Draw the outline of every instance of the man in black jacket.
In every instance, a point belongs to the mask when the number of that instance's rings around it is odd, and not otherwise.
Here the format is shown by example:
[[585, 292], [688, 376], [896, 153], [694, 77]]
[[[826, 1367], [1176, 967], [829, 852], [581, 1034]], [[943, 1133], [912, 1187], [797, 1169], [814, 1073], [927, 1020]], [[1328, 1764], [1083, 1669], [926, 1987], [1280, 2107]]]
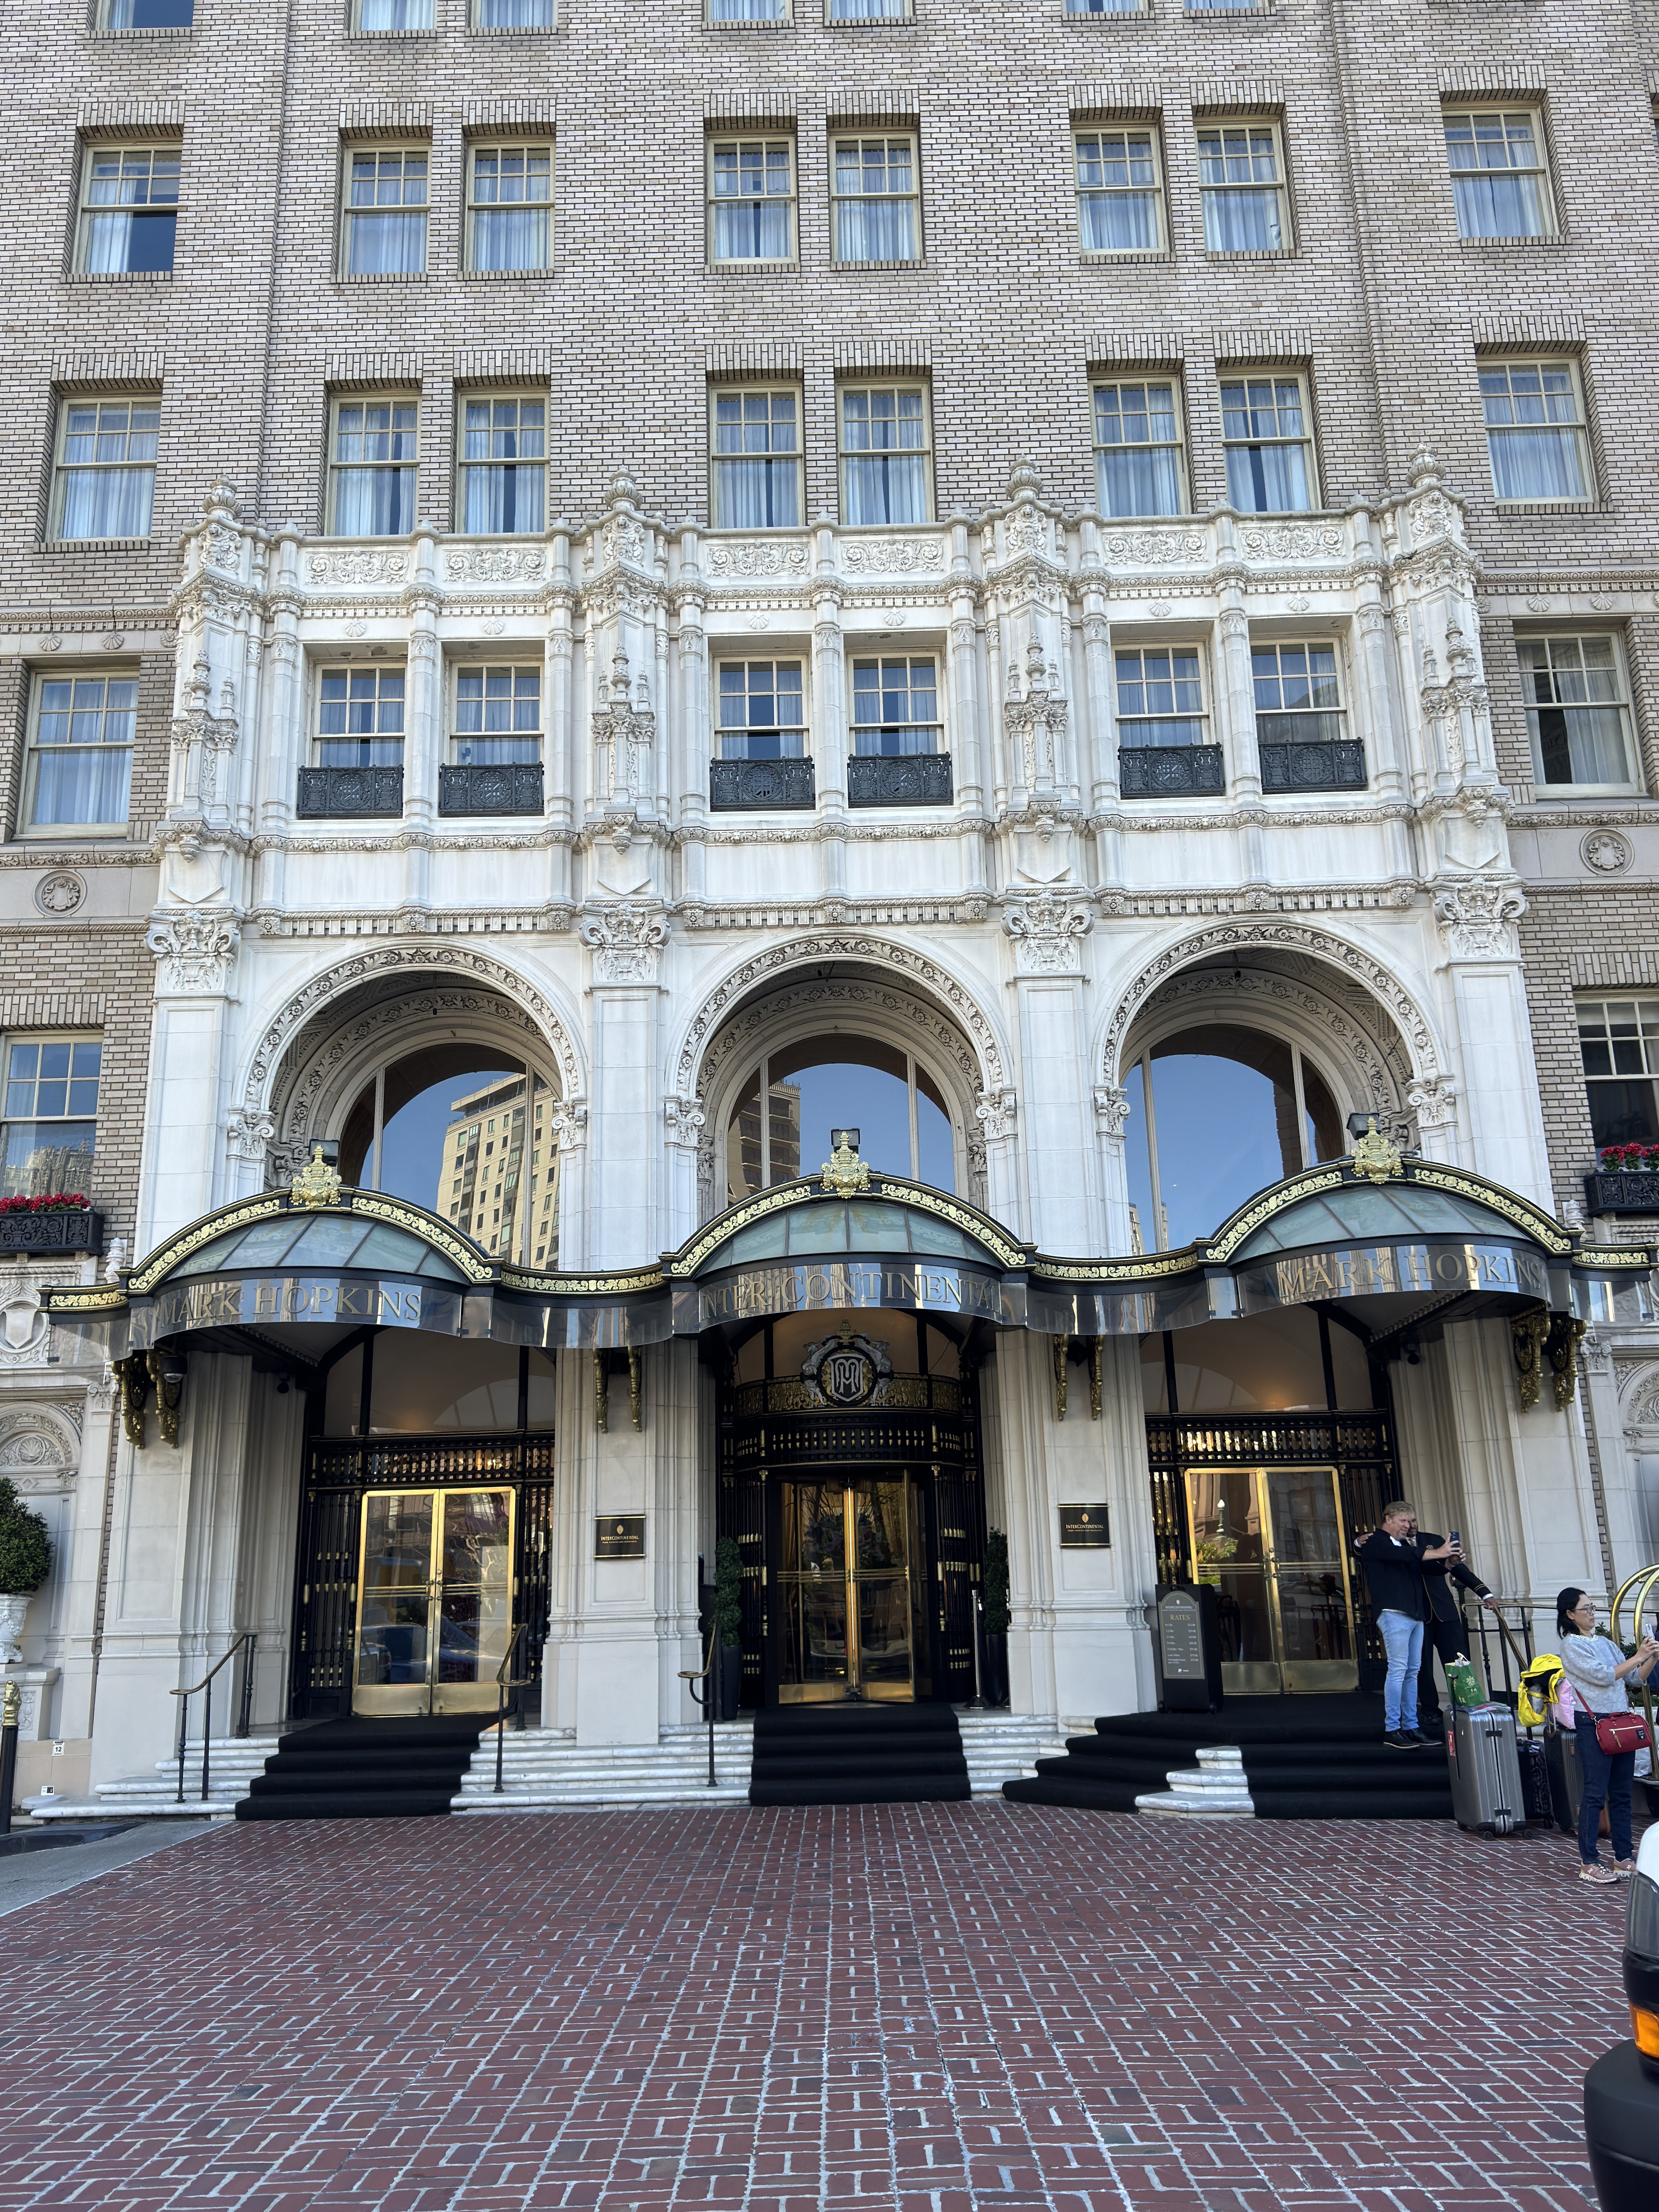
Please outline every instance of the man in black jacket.
[[1489, 1589], [1464, 1562], [1460, 1551], [1442, 1556], [1431, 1547], [1441, 1547], [1443, 1540], [1438, 1534], [1419, 1531], [1413, 1515], [1410, 1533], [1424, 1562], [1425, 1587], [1430, 1607], [1418, 1680], [1418, 1708], [1422, 1726], [1419, 1732], [1438, 1733], [1443, 1727], [1433, 1658], [1437, 1650], [1443, 1665], [1448, 1660], [1468, 1654], [1468, 1638], [1453, 1583], [1472, 1591], [1491, 1608], [1496, 1604]]
[[1419, 1747], [1430, 1741], [1417, 1728], [1418, 1674], [1423, 1650], [1425, 1629], [1431, 1615], [1425, 1577], [1430, 1562], [1449, 1559], [1454, 1550], [1449, 1543], [1435, 1548], [1419, 1545], [1413, 1536], [1417, 1518], [1414, 1507], [1405, 1500], [1393, 1500], [1385, 1506], [1381, 1524], [1355, 1547], [1364, 1567], [1376, 1625], [1389, 1658], [1385, 1687], [1385, 1744], [1402, 1751]]

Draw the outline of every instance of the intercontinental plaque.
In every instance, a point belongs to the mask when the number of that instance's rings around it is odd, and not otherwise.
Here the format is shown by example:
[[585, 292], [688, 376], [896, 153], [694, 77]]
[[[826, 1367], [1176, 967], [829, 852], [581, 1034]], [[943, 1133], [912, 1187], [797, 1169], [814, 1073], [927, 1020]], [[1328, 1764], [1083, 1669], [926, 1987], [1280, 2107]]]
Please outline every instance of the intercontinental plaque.
[[595, 1525], [595, 1559], [600, 1560], [640, 1559], [645, 1557], [646, 1518], [644, 1515], [597, 1516]]
[[1059, 1509], [1060, 1548], [1110, 1548], [1109, 1510], [1105, 1504], [1061, 1504]]

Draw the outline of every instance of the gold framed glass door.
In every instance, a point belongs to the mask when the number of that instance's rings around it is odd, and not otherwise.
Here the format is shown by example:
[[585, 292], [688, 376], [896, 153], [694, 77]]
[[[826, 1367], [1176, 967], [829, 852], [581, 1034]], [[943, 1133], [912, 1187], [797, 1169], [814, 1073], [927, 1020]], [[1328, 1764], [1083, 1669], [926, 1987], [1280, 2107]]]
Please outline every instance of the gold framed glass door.
[[912, 1516], [909, 1480], [901, 1477], [787, 1482], [783, 1485], [781, 1592], [785, 1619], [780, 1700], [811, 1703], [849, 1697], [908, 1701], [915, 1695], [910, 1565]]
[[409, 1716], [495, 1709], [495, 1678], [512, 1634], [514, 1497], [510, 1488], [369, 1492], [363, 1498], [358, 1583], [358, 1607], [352, 1705], [356, 1713]]
[[1329, 1466], [1187, 1468], [1185, 1484], [1194, 1579], [1216, 1589], [1221, 1631], [1223, 1690], [1233, 1695], [1342, 1692], [1358, 1687], [1357, 1657], [1350, 1567], [1336, 1470]]

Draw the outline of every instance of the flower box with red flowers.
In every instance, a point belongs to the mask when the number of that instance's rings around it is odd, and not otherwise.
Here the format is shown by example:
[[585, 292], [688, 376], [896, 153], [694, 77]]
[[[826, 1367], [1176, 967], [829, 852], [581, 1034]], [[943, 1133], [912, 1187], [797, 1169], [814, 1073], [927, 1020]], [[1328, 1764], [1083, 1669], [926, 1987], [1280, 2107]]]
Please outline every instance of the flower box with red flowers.
[[84, 1194], [58, 1193], [36, 1195], [18, 1195], [0, 1199], [0, 1254], [27, 1255], [96, 1253], [102, 1246], [102, 1215], [92, 1209]]
[[1630, 1143], [1602, 1147], [1599, 1152], [1597, 1170], [1584, 1177], [1587, 1210], [1595, 1214], [1659, 1214], [1659, 1145]]

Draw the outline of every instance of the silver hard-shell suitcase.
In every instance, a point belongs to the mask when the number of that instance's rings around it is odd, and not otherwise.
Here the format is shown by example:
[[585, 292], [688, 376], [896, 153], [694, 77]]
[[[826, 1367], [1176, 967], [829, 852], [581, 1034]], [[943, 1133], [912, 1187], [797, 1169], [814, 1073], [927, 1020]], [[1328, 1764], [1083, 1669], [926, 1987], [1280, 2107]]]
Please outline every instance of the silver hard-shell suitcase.
[[1474, 1708], [1456, 1707], [1449, 1743], [1449, 1761], [1455, 1816], [1461, 1827], [1490, 1836], [1508, 1834], [1522, 1828], [1526, 1818], [1516, 1748], [1515, 1716], [1506, 1705], [1490, 1704]]

